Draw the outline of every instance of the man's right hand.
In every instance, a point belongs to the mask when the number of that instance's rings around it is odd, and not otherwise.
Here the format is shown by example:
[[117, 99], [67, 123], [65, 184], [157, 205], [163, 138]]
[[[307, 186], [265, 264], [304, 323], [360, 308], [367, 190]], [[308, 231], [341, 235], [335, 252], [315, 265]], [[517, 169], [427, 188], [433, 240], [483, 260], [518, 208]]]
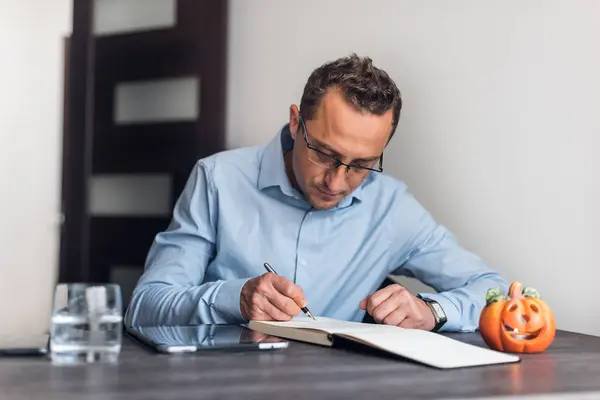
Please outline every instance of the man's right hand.
[[263, 320], [286, 321], [301, 313], [301, 307], [306, 306], [307, 302], [300, 287], [284, 277], [271, 273], [266, 273], [258, 277], [254, 278], [247, 281], [242, 288], [240, 298], [240, 308], [242, 316], [246, 320]]

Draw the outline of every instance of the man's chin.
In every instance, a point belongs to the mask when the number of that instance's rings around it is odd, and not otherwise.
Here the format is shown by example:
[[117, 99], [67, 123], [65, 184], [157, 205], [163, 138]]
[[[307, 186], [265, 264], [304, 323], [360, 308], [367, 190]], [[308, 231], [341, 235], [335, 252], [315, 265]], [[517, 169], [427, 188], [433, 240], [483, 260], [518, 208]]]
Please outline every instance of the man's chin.
[[310, 202], [312, 207], [318, 210], [328, 210], [333, 208], [339, 204], [339, 201], [333, 202], [312, 201]]
[[333, 196], [335, 197], [326, 196], [312, 195], [309, 200], [309, 202], [313, 208], [321, 210], [326, 210], [331, 209], [338, 205], [344, 197], [343, 195]]

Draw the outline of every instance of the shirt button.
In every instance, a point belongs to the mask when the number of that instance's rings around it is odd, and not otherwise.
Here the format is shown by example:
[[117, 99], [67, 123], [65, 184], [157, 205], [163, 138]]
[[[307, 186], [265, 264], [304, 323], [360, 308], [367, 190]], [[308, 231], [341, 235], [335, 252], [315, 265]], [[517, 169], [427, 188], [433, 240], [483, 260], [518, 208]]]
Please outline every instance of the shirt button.
[[301, 265], [304, 266], [306, 265], [306, 261], [303, 259], [301, 259], [300, 262]]

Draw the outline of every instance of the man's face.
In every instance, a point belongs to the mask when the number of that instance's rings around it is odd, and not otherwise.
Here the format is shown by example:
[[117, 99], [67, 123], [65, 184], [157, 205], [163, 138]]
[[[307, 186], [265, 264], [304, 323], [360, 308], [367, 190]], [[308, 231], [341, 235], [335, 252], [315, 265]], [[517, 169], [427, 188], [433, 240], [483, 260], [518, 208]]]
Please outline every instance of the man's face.
[[326, 155], [337, 158], [344, 163], [377, 168], [380, 157], [390, 136], [394, 111], [389, 110], [381, 116], [359, 111], [352, 105], [346, 102], [341, 94], [334, 90], [329, 90], [323, 98], [314, 119], [304, 121], [310, 146], [319, 151], [312, 150], [307, 147], [298, 108], [293, 104], [290, 108], [290, 130], [295, 142], [292, 156], [293, 176], [289, 176], [293, 183], [300, 189], [309, 203], [316, 209], [329, 209], [334, 207], [360, 185], [368, 175], [369, 171], [350, 167], [348, 173], [346, 167], [342, 165], [334, 169], [325, 166]]

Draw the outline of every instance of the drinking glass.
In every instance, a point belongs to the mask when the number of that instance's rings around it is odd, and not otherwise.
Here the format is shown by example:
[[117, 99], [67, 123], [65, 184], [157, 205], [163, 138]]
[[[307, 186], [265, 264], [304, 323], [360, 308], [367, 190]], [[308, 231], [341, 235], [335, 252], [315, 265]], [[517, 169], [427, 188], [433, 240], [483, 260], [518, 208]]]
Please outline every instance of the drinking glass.
[[119, 285], [113, 284], [90, 284], [76, 283], [74, 284], [60, 284], [56, 286], [51, 324], [50, 352], [52, 363], [61, 365], [100, 362], [113, 363], [117, 361], [121, 349], [122, 333], [122, 306], [121, 291]]

